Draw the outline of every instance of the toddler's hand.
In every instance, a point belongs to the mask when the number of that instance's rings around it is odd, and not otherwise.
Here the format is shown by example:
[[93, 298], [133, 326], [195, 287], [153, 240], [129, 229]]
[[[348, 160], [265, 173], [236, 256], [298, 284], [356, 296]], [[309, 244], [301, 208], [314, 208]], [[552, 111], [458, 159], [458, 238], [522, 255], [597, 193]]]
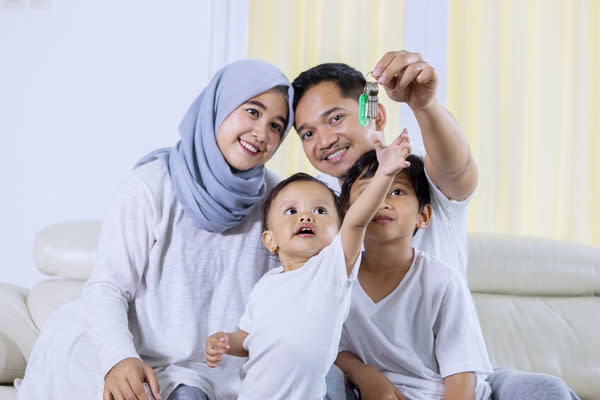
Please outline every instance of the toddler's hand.
[[228, 340], [228, 336], [223, 332], [218, 332], [208, 337], [206, 345], [205, 356], [207, 365], [212, 368], [217, 367], [217, 363], [222, 360], [222, 356], [226, 353], [229, 348]]
[[144, 384], [147, 383], [155, 400], [161, 400], [158, 381], [153, 369], [139, 359], [135, 358], [126, 358], [118, 363], [106, 374], [103, 395], [103, 400], [120, 399], [128, 399], [149, 400]]
[[410, 166], [410, 162], [406, 161], [406, 158], [411, 154], [411, 148], [406, 128], [402, 132], [390, 145], [386, 146], [378, 139], [374, 139], [374, 144], [379, 164], [379, 169], [384, 174], [388, 176], [394, 175], [401, 171], [404, 168]]

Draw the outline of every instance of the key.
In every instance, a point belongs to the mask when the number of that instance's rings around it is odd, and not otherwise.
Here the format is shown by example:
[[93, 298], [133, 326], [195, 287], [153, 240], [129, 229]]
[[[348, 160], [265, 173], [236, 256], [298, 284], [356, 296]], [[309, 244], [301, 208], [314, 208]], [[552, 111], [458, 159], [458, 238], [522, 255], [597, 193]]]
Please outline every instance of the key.
[[376, 120], [378, 113], [378, 82], [367, 82], [365, 86], [364, 91], [361, 95], [359, 99], [359, 121], [362, 126], [366, 127], [370, 120]]

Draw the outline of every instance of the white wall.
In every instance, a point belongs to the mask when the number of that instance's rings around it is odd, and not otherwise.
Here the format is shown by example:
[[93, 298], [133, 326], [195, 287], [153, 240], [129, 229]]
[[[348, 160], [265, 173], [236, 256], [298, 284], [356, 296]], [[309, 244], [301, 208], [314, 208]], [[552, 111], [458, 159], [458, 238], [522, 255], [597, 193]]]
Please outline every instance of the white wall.
[[0, 245], [0, 280], [30, 287], [42, 277], [33, 266], [31, 251], [34, 234], [43, 227], [56, 222], [85, 219], [101, 219], [117, 185], [141, 156], [157, 147], [172, 146], [178, 139], [177, 126], [187, 107], [206, 83], [214, 71], [226, 63], [246, 56], [248, 0], [182, 0], [175, 2], [158, 1], [0, 0]]

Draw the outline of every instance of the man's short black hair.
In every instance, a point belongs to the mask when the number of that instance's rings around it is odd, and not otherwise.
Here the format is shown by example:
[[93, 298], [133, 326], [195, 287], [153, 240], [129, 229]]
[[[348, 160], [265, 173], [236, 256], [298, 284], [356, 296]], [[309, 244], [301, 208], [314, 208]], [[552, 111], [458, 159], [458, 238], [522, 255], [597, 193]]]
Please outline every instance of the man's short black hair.
[[[346, 174], [342, 177], [343, 181], [340, 197], [342, 204], [346, 210], [349, 206], [350, 190], [355, 181], [360, 179], [373, 177], [379, 165], [377, 159], [375, 150], [370, 150], [362, 155], [350, 168]], [[412, 184], [419, 204], [419, 212], [424, 206], [431, 203], [429, 185], [422, 159], [415, 155], [411, 154], [405, 159], [410, 162], [410, 166], [402, 169], [401, 173], [408, 177]]]
[[331, 188], [329, 188], [326, 184], [314, 177], [308, 174], [300, 172], [293, 175], [283, 180], [270, 191], [263, 204], [262, 215], [263, 231], [268, 229], [267, 222], [268, 213], [272, 203], [276, 197], [285, 187], [294, 182], [301, 181], [315, 182], [324, 186], [331, 194], [333, 198], [338, 218], [339, 225], [341, 226], [345, 213], [345, 210], [339, 198]]
[[297, 105], [307, 90], [323, 82], [334, 82], [338, 87], [343, 97], [348, 98], [354, 98], [357, 102], [360, 95], [364, 90], [366, 80], [362, 73], [346, 64], [342, 63], [324, 63], [309, 69], [301, 73], [292, 83], [294, 90], [293, 109], [296, 110]]

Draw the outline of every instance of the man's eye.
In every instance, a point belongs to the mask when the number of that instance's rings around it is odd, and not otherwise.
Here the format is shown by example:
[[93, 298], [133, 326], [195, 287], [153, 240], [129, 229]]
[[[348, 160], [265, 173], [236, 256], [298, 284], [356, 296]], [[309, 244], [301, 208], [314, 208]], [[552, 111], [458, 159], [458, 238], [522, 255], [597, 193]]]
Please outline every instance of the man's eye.
[[334, 123], [340, 121], [343, 117], [342, 113], [337, 115], [333, 116], [331, 121]]
[[309, 138], [313, 136], [315, 134], [311, 131], [306, 131], [300, 135], [301, 140], [304, 140]]
[[294, 208], [290, 208], [285, 211], [286, 216], [287, 215], [292, 215], [297, 213], [297, 212]]
[[325, 209], [321, 207], [317, 207], [314, 211], [315, 214], [325, 214], [327, 213]]
[[259, 113], [258, 110], [257, 110], [253, 108], [247, 108], [246, 111], [250, 114], [255, 117], [258, 117]]

